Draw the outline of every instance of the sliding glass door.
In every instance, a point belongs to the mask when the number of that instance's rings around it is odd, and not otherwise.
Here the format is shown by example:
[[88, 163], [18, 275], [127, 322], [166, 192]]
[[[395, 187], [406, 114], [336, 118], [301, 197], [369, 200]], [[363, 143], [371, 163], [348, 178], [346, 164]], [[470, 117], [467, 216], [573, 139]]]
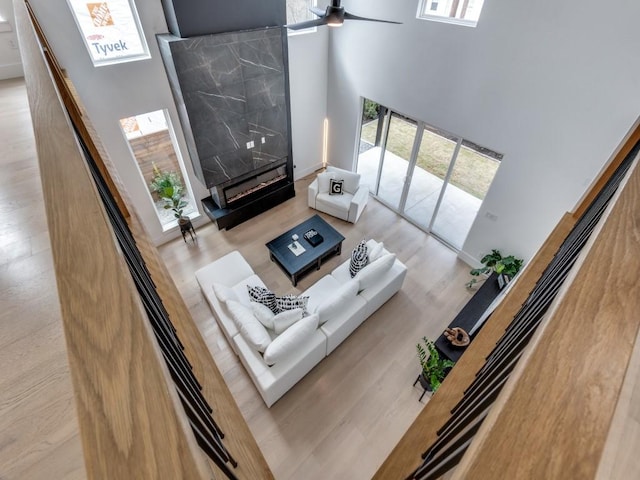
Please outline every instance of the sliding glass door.
[[371, 194], [424, 230], [433, 234], [456, 249], [461, 248], [497, 170], [502, 155], [446, 132], [402, 115], [372, 101], [364, 99], [362, 125], [357, 170], [362, 176], [363, 182], [369, 183]]

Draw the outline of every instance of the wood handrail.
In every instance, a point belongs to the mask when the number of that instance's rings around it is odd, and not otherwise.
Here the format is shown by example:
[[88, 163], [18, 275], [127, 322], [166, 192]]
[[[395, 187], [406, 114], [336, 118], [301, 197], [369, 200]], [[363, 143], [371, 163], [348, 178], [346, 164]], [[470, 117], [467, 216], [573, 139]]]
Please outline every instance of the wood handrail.
[[92, 127], [71, 83], [64, 79], [64, 94], [60, 93], [52, 79], [62, 74], [62, 69], [48, 70], [47, 59], [53, 56], [50, 49], [41, 47], [23, 0], [13, 0], [35, 136], [64, 328], [88, 478], [146, 478], [196, 479], [225, 478], [198, 446], [150, 327], [147, 317], [76, 139], [68, 113], [81, 120], [84, 130], [81, 135], [90, 139], [91, 155], [100, 158], [103, 172], [119, 204], [123, 205], [130, 227], [196, 375], [203, 386], [203, 393], [214, 410], [215, 419], [226, 434], [224, 442], [240, 465], [233, 471], [239, 479], [273, 479], [270, 470], [161, 259], [137, 217], [127, 194]]
[[[595, 478], [640, 326], [640, 199], [640, 170], [636, 163], [626, 181], [620, 188], [600, 223], [599, 230], [594, 233], [530, 345], [528, 355], [520, 362], [455, 472], [453, 479], [515, 478], [576, 479], [590, 479]], [[526, 455], [513, 455], [524, 451]]]

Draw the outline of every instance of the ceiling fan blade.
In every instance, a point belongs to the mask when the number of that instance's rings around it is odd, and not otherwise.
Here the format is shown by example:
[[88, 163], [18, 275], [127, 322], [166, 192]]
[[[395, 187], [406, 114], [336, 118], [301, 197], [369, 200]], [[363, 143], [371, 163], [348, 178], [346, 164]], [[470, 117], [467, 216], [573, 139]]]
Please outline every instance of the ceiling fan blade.
[[327, 19], [324, 17], [318, 19], [298, 23], [294, 24], [286, 25], [284, 26], [292, 30], [298, 30], [315, 27], [325, 25], [327, 24]]
[[316, 15], [320, 17], [321, 17], [325, 16], [326, 12], [326, 9], [324, 9], [317, 7], [311, 7], [309, 10]]
[[362, 17], [351, 14], [345, 11], [344, 15], [344, 19], [353, 20], [369, 21], [385, 23], [396, 24], [402, 24], [401, 22], [397, 22], [393, 21], [377, 19]]

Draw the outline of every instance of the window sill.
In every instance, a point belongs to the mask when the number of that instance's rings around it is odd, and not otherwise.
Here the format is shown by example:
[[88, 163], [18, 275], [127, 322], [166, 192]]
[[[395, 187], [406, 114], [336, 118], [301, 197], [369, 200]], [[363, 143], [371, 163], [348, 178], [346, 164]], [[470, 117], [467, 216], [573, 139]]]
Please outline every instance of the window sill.
[[456, 25], [475, 28], [478, 22], [476, 21], [446, 17], [431, 15], [422, 14], [424, 15], [419, 15], [416, 17], [420, 20], [432, 21]]

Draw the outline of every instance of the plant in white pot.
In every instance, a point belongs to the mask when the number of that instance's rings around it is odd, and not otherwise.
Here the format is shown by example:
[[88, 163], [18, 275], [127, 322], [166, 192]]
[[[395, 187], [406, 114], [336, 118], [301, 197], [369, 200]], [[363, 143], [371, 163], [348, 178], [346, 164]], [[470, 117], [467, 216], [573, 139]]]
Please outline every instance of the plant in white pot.
[[160, 198], [164, 201], [164, 209], [171, 209], [174, 213], [174, 215], [180, 225], [190, 223], [189, 217], [183, 215], [184, 210], [188, 205], [188, 201], [184, 200], [185, 194], [184, 187], [180, 176], [175, 172], [161, 171], [154, 163], [153, 167], [154, 171], [154, 176], [150, 185], [151, 192], [156, 192]]
[[504, 278], [502, 287], [519, 272], [523, 265], [523, 260], [510, 255], [504, 258], [499, 250], [493, 249], [490, 253], [486, 255], [481, 259], [482, 267], [470, 270], [470, 274], [475, 277], [465, 284], [468, 288], [472, 288], [474, 284], [478, 282], [478, 277], [496, 272], [498, 276]]

